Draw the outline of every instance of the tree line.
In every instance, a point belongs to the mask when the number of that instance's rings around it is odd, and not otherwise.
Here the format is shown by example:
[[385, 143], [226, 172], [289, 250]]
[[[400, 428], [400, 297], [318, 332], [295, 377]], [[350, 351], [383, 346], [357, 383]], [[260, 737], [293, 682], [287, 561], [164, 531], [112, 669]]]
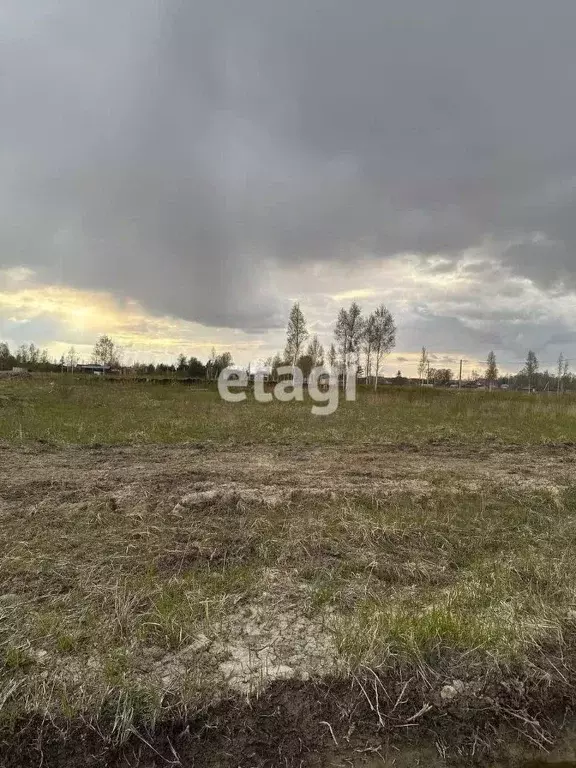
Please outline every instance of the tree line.
[[[15, 368], [24, 368], [31, 371], [49, 372], [74, 371], [82, 364], [80, 356], [73, 345], [59, 359], [51, 358], [47, 350], [39, 348], [33, 343], [21, 345], [12, 352], [7, 342], [0, 342], [0, 370], [11, 370]], [[204, 363], [195, 356], [179, 355], [175, 364], [136, 362], [127, 367], [137, 375], [177, 375], [187, 377], [217, 379], [220, 371], [234, 364], [230, 351], [217, 354], [213, 348], [210, 358]], [[115, 370], [122, 368], [122, 349], [109, 335], [102, 335], [97, 339], [90, 356], [90, 364]]]
[[[187, 357], [184, 353], [179, 354], [175, 364], [160, 363], [156, 364], [135, 362], [129, 367], [137, 375], [154, 375], [173, 374], [190, 378], [206, 378], [212, 380], [217, 379], [221, 371], [233, 365], [233, 359], [231, 353], [226, 351], [218, 355], [213, 347], [209, 360], [205, 364], [196, 356]], [[108, 336], [103, 336], [97, 341], [92, 354], [92, 363], [113, 368], [120, 368], [121, 350]]]
[[23, 368], [49, 372], [58, 368], [57, 364], [49, 358], [48, 350], [39, 348], [33, 343], [20, 345], [17, 349], [12, 352], [6, 342], [0, 342], [0, 370], [10, 370], [21, 367]]
[[[556, 364], [556, 369], [553, 374], [548, 370], [540, 371], [540, 363], [536, 354], [533, 350], [529, 350], [523, 366], [517, 374], [501, 374], [494, 351], [490, 351], [487, 357], [486, 366], [483, 372], [473, 368], [468, 379], [474, 382], [482, 381], [489, 389], [506, 384], [518, 389], [556, 390], [560, 394], [574, 381], [570, 369], [569, 361], [561, 352]], [[460, 374], [455, 375], [454, 370], [447, 368], [434, 368], [430, 365], [431, 357], [426, 347], [423, 346], [418, 365], [418, 375], [421, 384], [427, 383], [446, 385], [457, 380]]]
[[[333, 341], [326, 351], [316, 334], [310, 335], [308, 325], [299, 303], [295, 302], [290, 310], [284, 350], [264, 362], [272, 378], [278, 378], [277, 370], [283, 366], [300, 368], [304, 376], [308, 376], [314, 367], [325, 366], [335, 370], [344, 381], [352, 372], [377, 388], [384, 360], [395, 347], [397, 328], [391, 312], [382, 304], [365, 316], [358, 303], [352, 302], [349, 307], [340, 309], [334, 324]], [[501, 374], [494, 351], [489, 351], [484, 371], [472, 370], [468, 381], [484, 383], [489, 389], [506, 384], [518, 389], [556, 390], [559, 394], [576, 383], [576, 377], [571, 374], [569, 360], [561, 353], [553, 372], [540, 370], [540, 363], [534, 351], [530, 350], [521, 370], [515, 375]], [[137, 375], [171, 375], [216, 380], [222, 370], [233, 365], [233, 358], [230, 352], [217, 353], [213, 347], [210, 357], [205, 363], [195, 356], [179, 355], [175, 364], [135, 362], [128, 368]], [[20, 345], [13, 353], [6, 342], [0, 342], [0, 371], [20, 367], [32, 370], [51, 372], [65, 370], [74, 371], [80, 363], [80, 357], [73, 346], [58, 360], [50, 359], [48, 351], [38, 347], [33, 343]], [[426, 347], [422, 347], [418, 365], [418, 378], [421, 384], [449, 385], [459, 380], [459, 373], [452, 369], [431, 367], [432, 357]], [[116, 369], [121, 367], [122, 349], [107, 335], [101, 335], [95, 344], [91, 356], [91, 364]], [[410, 381], [398, 371], [394, 381], [400, 384]]]

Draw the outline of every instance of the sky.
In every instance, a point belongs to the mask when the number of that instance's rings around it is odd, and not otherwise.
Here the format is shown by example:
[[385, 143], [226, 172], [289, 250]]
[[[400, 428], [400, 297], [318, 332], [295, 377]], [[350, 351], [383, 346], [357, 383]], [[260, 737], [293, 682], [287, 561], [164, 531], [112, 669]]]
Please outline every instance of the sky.
[[4, 0], [0, 12], [0, 337], [14, 346], [32, 341], [58, 357], [72, 344], [87, 360], [96, 337], [107, 332], [122, 346], [124, 360], [172, 360], [181, 352], [205, 359], [213, 348], [232, 352], [237, 363], [263, 359], [283, 348], [289, 305], [299, 300], [311, 331], [329, 345], [338, 309], [356, 299], [367, 313], [383, 302], [396, 317], [399, 339], [387, 366], [413, 374], [423, 344], [439, 364], [476, 366], [494, 349], [503, 368], [513, 370], [532, 348], [550, 369], [561, 351], [576, 364], [576, 103], [574, 96], [576, 4], [571, 0], [484, 0], [479, 4], [454, 0], [140, 0]]

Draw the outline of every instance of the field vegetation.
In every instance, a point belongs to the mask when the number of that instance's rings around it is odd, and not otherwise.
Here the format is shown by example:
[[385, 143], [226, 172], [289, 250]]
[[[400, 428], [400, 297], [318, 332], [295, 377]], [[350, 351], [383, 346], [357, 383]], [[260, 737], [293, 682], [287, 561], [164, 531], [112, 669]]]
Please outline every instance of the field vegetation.
[[214, 384], [187, 386], [177, 382], [160, 385], [86, 376], [60, 375], [2, 382], [0, 392], [0, 438], [14, 443], [41, 440], [58, 444], [67, 443], [88, 444], [177, 443], [197, 441], [279, 443], [359, 444], [407, 441], [417, 443], [441, 439], [469, 442], [497, 440], [507, 443], [531, 444], [576, 441], [576, 395], [539, 394], [535, 395], [513, 392], [485, 392], [386, 386], [375, 393], [369, 388], [360, 391], [357, 402], [345, 402], [342, 395], [338, 411], [328, 418], [310, 416], [311, 401], [284, 403], [257, 404], [249, 392], [245, 403], [227, 403], [222, 401]]
[[383, 388], [377, 395], [367, 391], [328, 418], [311, 417], [308, 403], [226, 405], [210, 390], [59, 377], [3, 382], [0, 394], [0, 516], [3, 534], [0, 543], [0, 746], [3, 765], [411, 765], [522, 764], [514, 752], [552, 750], [576, 700], [576, 479], [576, 403], [570, 398]]

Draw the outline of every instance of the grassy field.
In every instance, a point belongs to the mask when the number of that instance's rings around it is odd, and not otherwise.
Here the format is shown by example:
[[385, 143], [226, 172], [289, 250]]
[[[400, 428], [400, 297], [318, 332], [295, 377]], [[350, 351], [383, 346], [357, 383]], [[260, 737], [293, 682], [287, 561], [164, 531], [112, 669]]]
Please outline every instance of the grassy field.
[[329, 418], [312, 418], [308, 404], [226, 405], [210, 390], [45, 379], [3, 382], [0, 388], [0, 581], [0, 764], [65, 766], [488, 765], [520, 765], [530, 750], [552, 750], [576, 702], [576, 492], [575, 403], [570, 399], [503, 394], [387, 390], [376, 396], [367, 392]]
[[215, 388], [203, 389], [176, 384], [162, 385], [105, 382], [97, 378], [60, 376], [0, 382], [0, 437], [9, 441], [44, 440], [57, 443], [104, 444], [144, 443], [178, 443], [190, 441], [205, 441], [350, 444], [398, 441], [419, 442], [442, 438], [460, 441], [496, 440], [526, 444], [576, 441], [576, 396], [530, 395], [518, 393], [461, 391], [387, 387], [375, 394], [370, 390], [359, 392], [358, 402], [342, 401], [333, 416], [310, 418], [311, 401], [258, 405], [249, 394], [247, 402], [236, 404], [222, 402]]

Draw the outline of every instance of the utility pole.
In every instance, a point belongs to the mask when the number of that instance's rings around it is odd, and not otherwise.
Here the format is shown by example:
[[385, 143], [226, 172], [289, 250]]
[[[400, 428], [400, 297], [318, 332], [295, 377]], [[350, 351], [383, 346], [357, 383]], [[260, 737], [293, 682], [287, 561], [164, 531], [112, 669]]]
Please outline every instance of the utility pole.
[[429, 378], [430, 380], [430, 363], [428, 360], [427, 367], [427, 377], [426, 384], [428, 384], [430, 383]]
[[463, 365], [463, 361], [461, 358], [459, 366], [459, 379], [458, 388], [461, 389], [462, 385], [462, 375]]

